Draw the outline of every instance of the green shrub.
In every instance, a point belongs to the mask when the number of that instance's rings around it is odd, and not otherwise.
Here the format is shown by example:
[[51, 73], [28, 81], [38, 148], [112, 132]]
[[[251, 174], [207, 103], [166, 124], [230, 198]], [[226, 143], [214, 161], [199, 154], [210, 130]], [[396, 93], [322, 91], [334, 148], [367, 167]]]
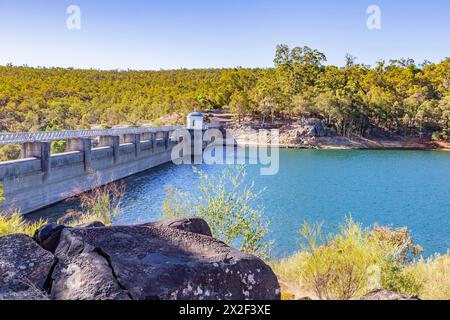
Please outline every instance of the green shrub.
[[322, 233], [320, 225], [311, 226], [305, 223], [302, 228], [301, 233], [307, 241], [307, 253], [305, 267], [303, 274], [304, 281], [312, 288], [319, 299], [331, 300], [329, 299], [348, 300], [360, 296], [366, 292], [367, 285], [370, 279], [368, 270], [382, 264], [383, 258], [382, 247], [377, 243], [370, 240], [370, 234], [359, 225], [349, 218], [345, 225], [341, 226], [338, 234], [332, 236], [324, 237]]
[[271, 261], [270, 265], [277, 276], [282, 290], [282, 300], [290, 300], [301, 299], [306, 297], [311, 298], [318, 298], [310, 286], [305, 282], [303, 277], [307, 262], [309, 253], [305, 251], [301, 251], [288, 258], [278, 261]]
[[391, 291], [398, 292], [411, 295], [419, 295], [421, 292], [423, 287], [423, 283], [421, 279], [415, 276], [404, 267], [406, 266], [394, 261], [387, 261], [382, 265], [381, 276], [381, 283], [383, 288]]
[[197, 216], [206, 220], [211, 228], [213, 235], [219, 239], [230, 245], [239, 247], [241, 251], [257, 255], [263, 258], [267, 258], [271, 242], [264, 240], [268, 231], [268, 224], [263, 222], [263, 209], [253, 205], [262, 192], [254, 192], [254, 184], [244, 185], [246, 170], [244, 165], [223, 170], [219, 175], [209, 176], [205, 173], [194, 168], [195, 172], [199, 175], [199, 195], [184, 193], [171, 187], [167, 188], [167, 195], [163, 205], [165, 217], [170, 218], [188, 216]]
[[51, 154], [58, 154], [66, 152], [67, 146], [67, 141], [63, 140], [61, 141], [52, 141], [51, 144]]

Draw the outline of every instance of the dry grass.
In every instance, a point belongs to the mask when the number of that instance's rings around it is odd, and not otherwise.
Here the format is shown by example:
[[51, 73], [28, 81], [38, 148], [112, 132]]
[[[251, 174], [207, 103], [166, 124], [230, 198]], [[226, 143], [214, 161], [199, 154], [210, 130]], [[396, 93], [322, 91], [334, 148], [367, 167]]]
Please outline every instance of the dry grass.
[[43, 225], [47, 224], [47, 220], [39, 220], [38, 222], [32, 223], [27, 222], [19, 213], [15, 212], [14, 214], [8, 215], [0, 214], [0, 237], [13, 234], [24, 234], [29, 236], [33, 236], [36, 230], [43, 226]]
[[[57, 222], [73, 227], [94, 222], [100, 222], [109, 227], [113, 222], [113, 218], [117, 216], [120, 212], [120, 202], [125, 192], [125, 186], [121, 183], [111, 183], [97, 188], [89, 192], [83, 193], [79, 197], [82, 210], [78, 212], [72, 210]], [[32, 237], [38, 229], [49, 222], [42, 219], [36, 222], [27, 222], [19, 212], [13, 211], [10, 213], [0, 213], [0, 237], [13, 234], [25, 234]], [[3, 194], [3, 188], [0, 184], [0, 201], [4, 201]]]
[[304, 278], [304, 271], [307, 264], [308, 252], [299, 252], [292, 257], [271, 263], [271, 267], [278, 277], [282, 292], [282, 300], [297, 300], [307, 298], [318, 299], [312, 288], [305, 283]]
[[125, 187], [123, 183], [118, 182], [114, 182], [94, 189], [88, 192], [83, 193], [78, 197], [80, 202], [81, 211], [70, 211], [60, 219], [59, 218], [58, 223], [73, 227], [94, 222], [101, 222], [106, 226], [111, 226], [114, 218], [120, 214], [120, 202], [125, 193]]
[[309, 298], [314, 299], [324, 299], [341, 300], [358, 299], [363, 295], [375, 289], [383, 288], [411, 295], [418, 295], [423, 299], [450, 300], [450, 254], [442, 256], [436, 256], [427, 260], [421, 259], [413, 263], [408, 259], [413, 253], [417, 253], [420, 248], [414, 245], [407, 229], [403, 228], [395, 230], [376, 226], [374, 230], [365, 230], [358, 224], [349, 219], [338, 234], [331, 236], [324, 242], [320, 242], [320, 228], [307, 227], [303, 230], [308, 239], [308, 247], [289, 258], [271, 263], [272, 268], [277, 275], [282, 289], [282, 298], [288, 300]]
[[[414, 294], [418, 294], [421, 299], [428, 300], [450, 300], [450, 254], [440, 256], [438, 255], [429, 259], [422, 259], [406, 267], [401, 271], [403, 275], [414, 278], [415, 282], [421, 284], [420, 289]], [[304, 271], [309, 259], [304, 251], [289, 258], [279, 261], [273, 262], [271, 265], [274, 271], [277, 275], [282, 289], [282, 300], [297, 300], [306, 298], [319, 299], [315, 292], [313, 287], [304, 277]]]
[[420, 280], [422, 283], [422, 289], [420, 293], [421, 298], [431, 300], [450, 300], [450, 252], [445, 255], [437, 255], [429, 259], [422, 259], [410, 266], [406, 268], [405, 272]]
[[[14, 234], [24, 234], [30, 236], [34, 235], [35, 231], [47, 223], [47, 220], [40, 220], [34, 223], [27, 222], [21, 214], [17, 211], [13, 211], [10, 213], [0, 212], [0, 237], [9, 235]], [[3, 194], [3, 187], [0, 183], [0, 201], [4, 201]]]

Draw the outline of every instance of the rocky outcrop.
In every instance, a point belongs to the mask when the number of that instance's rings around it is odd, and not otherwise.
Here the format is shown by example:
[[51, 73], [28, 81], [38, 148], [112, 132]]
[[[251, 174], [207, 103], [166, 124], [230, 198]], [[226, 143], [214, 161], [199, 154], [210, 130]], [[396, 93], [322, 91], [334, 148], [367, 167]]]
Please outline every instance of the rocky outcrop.
[[329, 128], [323, 123], [319, 120], [315, 119], [303, 119], [300, 123], [297, 129], [297, 140], [301, 140], [305, 138], [333, 137], [335, 135], [334, 131]]
[[51, 273], [54, 266], [55, 260], [54, 256], [49, 252], [43, 249], [30, 237], [23, 235], [14, 235], [10, 236], [0, 237], [0, 300], [44, 300], [48, 299], [47, 295], [48, 285], [48, 278]]
[[[57, 268], [63, 270], [56, 277], [52, 291], [52, 296], [57, 299], [65, 297], [60, 292], [72, 297], [71, 291], [83, 293], [86, 299], [96, 299], [103, 297], [103, 293], [111, 288], [109, 282], [99, 281], [97, 286], [87, 286], [83, 281], [73, 282], [74, 270], [79, 270], [84, 260], [95, 260], [101, 257], [110, 264], [110, 273], [115, 279], [118, 286], [114, 290], [114, 298], [118, 297], [123, 298], [118, 289], [119, 288], [132, 299], [140, 300], [159, 299], [163, 300], [174, 299], [190, 300], [199, 299], [277, 299], [279, 295], [278, 283], [275, 276], [268, 266], [256, 257], [241, 253], [210, 237], [166, 227], [159, 227], [150, 226], [119, 227], [92, 229], [66, 229], [62, 231], [60, 243], [55, 254], [59, 260]], [[92, 274], [91, 278], [102, 276], [97, 271], [88, 266]], [[105, 273], [101, 268], [100, 273]]]
[[[129, 300], [172, 299], [195, 300], [215, 300], [219, 299], [238, 300], [244, 299], [271, 300], [280, 298], [280, 288], [276, 277], [268, 265], [257, 257], [240, 252], [211, 237], [211, 231], [205, 221], [195, 218], [176, 220], [170, 220], [138, 226], [118, 227], [62, 228], [54, 225], [45, 227], [37, 233], [36, 238], [43, 246], [51, 239], [58, 239], [54, 254], [42, 249], [31, 238], [27, 238], [27, 245], [37, 247], [36, 254], [45, 254], [42, 258], [47, 268], [40, 266], [37, 272], [45, 278], [35, 282], [39, 292], [52, 299], [63, 300]], [[13, 238], [7, 243], [23, 248], [23, 243], [16, 244]], [[37, 258], [26, 254], [23, 261]], [[16, 274], [12, 274], [10, 278], [19, 279]], [[15, 261], [16, 257], [11, 255], [10, 260]], [[4, 252], [3, 243], [0, 250]], [[4, 287], [10, 290], [7, 283]]]
[[421, 300], [416, 296], [410, 296], [403, 294], [390, 291], [381, 289], [368, 293], [360, 300]]
[[170, 219], [145, 225], [147, 226], [162, 227], [168, 227], [177, 229], [183, 231], [190, 232], [198, 234], [212, 237], [212, 233], [210, 228], [206, 221], [202, 219], [195, 217], [188, 217], [190, 218]]

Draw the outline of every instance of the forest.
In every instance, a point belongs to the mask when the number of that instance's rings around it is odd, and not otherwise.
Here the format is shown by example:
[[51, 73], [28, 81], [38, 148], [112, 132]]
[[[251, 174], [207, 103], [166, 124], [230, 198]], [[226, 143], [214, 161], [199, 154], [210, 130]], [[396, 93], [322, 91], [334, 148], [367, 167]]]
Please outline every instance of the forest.
[[[36, 68], [10, 65], [0, 66], [0, 132], [17, 132], [47, 130], [88, 129], [94, 126], [138, 125], [144, 121], [151, 121], [176, 113], [184, 115], [194, 110], [230, 109], [238, 122], [249, 119], [264, 122], [295, 119], [317, 117], [342, 136], [358, 135], [369, 136], [379, 130], [404, 136], [420, 136], [443, 140], [450, 139], [450, 57], [436, 64], [426, 61], [420, 64], [411, 59], [402, 59], [378, 62], [373, 66], [358, 64], [356, 58], [347, 53], [344, 67], [328, 66], [325, 54], [306, 46], [290, 48], [286, 45], [278, 45], [276, 51], [273, 68], [251, 69], [243, 68], [227, 69], [169, 70], [153, 71], [117, 70], [111, 71], [52, 68]], [[0, 152], [1, 159], [11, 158], [16, 151], [4, 146]]]

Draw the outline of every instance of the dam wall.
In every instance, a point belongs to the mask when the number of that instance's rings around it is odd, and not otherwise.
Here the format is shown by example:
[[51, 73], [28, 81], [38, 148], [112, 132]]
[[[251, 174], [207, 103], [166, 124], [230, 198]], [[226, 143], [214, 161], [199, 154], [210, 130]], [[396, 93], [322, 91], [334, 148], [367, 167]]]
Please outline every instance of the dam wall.
[[26, 214], [48, 206], [108, 183], [113, 182], [171, 161], [171, 154], [173, 147], [179, 142], [173, 139], [174, 128], [155, 128], [150, 132], [129, 133], [119, 136], [97, 136], [95, 140], [89, 137], [67, 139], [67, 152], [59, 154], [51, 154], [51, 141], [35, 141], [22, 143], [22, 158], [18, 160], [0, 163], [0, 182], [3, 186], [5, 201], [0, 202], [0, 212], [8, 212], [14, 208], [19, 210], [21, 214]]

